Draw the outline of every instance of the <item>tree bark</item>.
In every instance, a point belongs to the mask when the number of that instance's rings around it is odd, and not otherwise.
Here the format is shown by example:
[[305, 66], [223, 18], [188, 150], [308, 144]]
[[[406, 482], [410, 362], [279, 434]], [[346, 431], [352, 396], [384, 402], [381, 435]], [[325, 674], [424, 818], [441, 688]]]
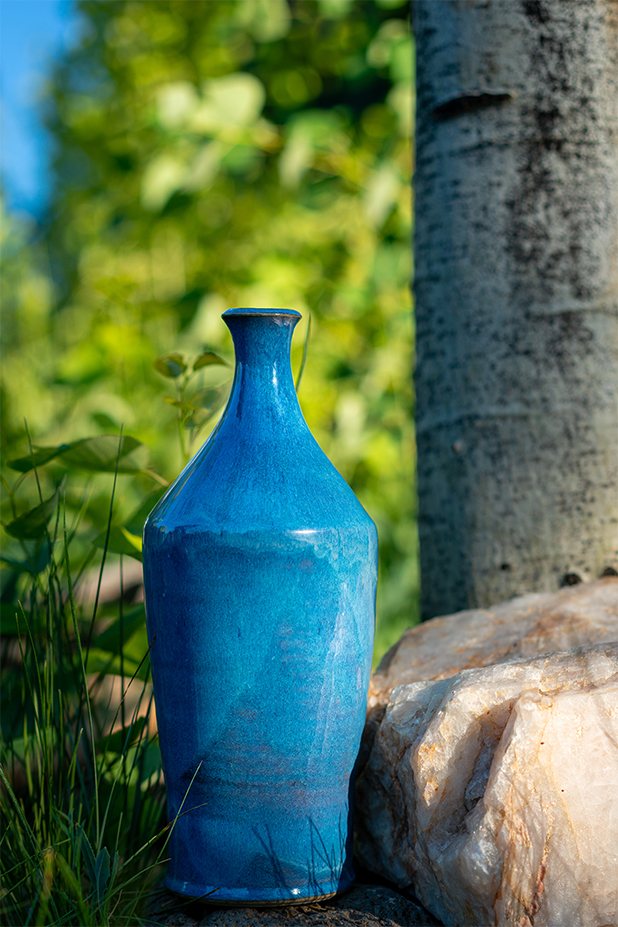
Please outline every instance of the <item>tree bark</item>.
[[414, 0], [413, 19], [417, 45], [417, 90], [415, 200], [415, 285], [417, 344], [416, 380], [419, 514], [423, 618], [489, 604], [526, 591], [551, 591], [565, 581], [585, 580], [618, 568], [618, 0]]

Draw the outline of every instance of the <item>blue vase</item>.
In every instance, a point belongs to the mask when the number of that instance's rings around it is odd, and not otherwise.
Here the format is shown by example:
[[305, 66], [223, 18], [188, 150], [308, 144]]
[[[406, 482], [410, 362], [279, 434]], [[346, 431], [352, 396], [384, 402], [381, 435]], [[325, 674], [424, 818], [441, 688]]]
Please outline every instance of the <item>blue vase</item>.
[[224, 415], [209, 439], [150, 514], [144, 529], [144, 569], [147, 621], [159, 733], [172, 829], [166, 885], [173, 891], [223, 904], [276, 904], [328, 897], [353, 882], [351, 828], [354, 769], [364, 723], [373, 642], [377, 564], [377, 528], [309, 432], [297, 401], [290, 363], [291, 336], [300, 314], [292, 310], [232, 309], [222, 315], [233, 335], [236, 355], [235, 379]]

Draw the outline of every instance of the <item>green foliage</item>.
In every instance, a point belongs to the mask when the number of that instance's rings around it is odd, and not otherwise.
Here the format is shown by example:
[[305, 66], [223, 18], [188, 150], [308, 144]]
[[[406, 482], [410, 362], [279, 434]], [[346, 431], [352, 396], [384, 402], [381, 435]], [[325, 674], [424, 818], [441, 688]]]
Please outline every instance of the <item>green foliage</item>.
[[312, 330], [299, 397], [312, 432], [379, 525], [381, 558], [377, 652], [383, 651], [416, 616], [417, 574], [411, 379], [412, 327], [408, 283], [410, 272], [410, 155], [412, 48], [404, 0], [119, 0], [111, 3], [81, 2], [82, 38], [53, 76], [47, 117], [57, 142], [55, 191], [42, 247], [23, 248], [25, 233], [9, 223], [5, 255], [12, 260], [5, 276], [4, 437], [11, 459], [28, 460], [22, 424], [25, 415], [40, 446], [34, 453], [44, 467], [42, 491], [51, 497], [67, 468], [74, 472], [65, 504], [75, 518], [90, 493], [82, 537], [101, 538], [114, 465], [107, 455], [109, 478], [88, 482], [87, 458], [106, 453], [83, 435], [105, 440], [122, 426], [141, 444], [120, 457], [118, 471], [136, 465], [115, 503], [117, 518], [108, 539], [109, 548], [133, 557], [139, 550], [120, 530], [157, 479], [171, 480], [213, 427], [229, 381], [233, 349], [220, 313], [230, 306], [290, 306], [304, 314], [293, 348], [293, 365], [299, 373], [310, 312]]
[[[213, 351], [204, 351], [191, 362], [187, 362], [182, 354], [176, 353], [165, 355], [156, 359], [154, 363], [155, 370], [163, 376], [174, 381], [176, 392], [176, 396], [165, 396], [164, 400], [177, 410], [180, 447], [184, 465], [188, 462], [194, 442], [203, 428], [212, 418], [214, 414], [223, 406], [228, 394], [230, 384], [226, 383], [220, 388], [199, 388], [188, 394], [187, 391], [195, 381], [195, 375], [201, 370], [215, 366], [227, 367], [227, 361]], [[185, 436], [186, 431], [190, 432], [188, 446]]]
[[142, 604], [124, 612], [122, 597], [116, 606], [117, 616], [102, 630], [96, 602], [92, 612], [74, 591], [92, 558], [79, 553], [74, 542], [78, 525], [67, 531], [65, 498], [61, 486], [51, 499], [39, 506], [45, 517], [35, 517], [36, 508], [14, 520], [13, 537], [18, 537], [29, 567], [10, 561], [11, 573], [2, 595], [2, 655], [3, 705], [0, 750], [0, 775], [2, 794], [2, 836], [0, 840], [3, 886], [0, 896], [0, 918], [4, 924], [56, 925], [60, 927], [141, 923], [144, 908], [158, 878], [170, 828], [165, 823], [158, 736], [152, 732], [152, 698]]

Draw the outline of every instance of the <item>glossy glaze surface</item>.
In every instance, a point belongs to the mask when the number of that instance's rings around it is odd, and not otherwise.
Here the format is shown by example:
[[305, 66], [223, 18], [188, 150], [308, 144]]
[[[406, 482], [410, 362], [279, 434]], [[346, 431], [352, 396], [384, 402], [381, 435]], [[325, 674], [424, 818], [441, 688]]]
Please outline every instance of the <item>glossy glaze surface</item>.
[[171, 820], [182, 810], [172, 832], [167, 886], [192, 897], [214, 891], [213, 901], [234, 903], [295, 901], [340, 891], [352, 882], [350, 816], [353, 772], [363, 728], [373, 640], [377, 562], [376, 527], [310, 434], [298, 405], [290, 365], [291, 335], [300, 314], [287, 310], [234, 309], [223, 315], [232, 333], [236, 352], [235, 378], [227, 408], [216, 430], [149, 516], [144, 530], [144, 566], [147, 619], [160, 739]]

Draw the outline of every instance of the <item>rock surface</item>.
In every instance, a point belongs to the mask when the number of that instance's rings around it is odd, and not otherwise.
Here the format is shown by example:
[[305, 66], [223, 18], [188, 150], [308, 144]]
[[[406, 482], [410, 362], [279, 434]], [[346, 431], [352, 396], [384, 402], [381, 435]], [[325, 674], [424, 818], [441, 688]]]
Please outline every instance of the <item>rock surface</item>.
[[535, 657], [545, 653], [560, 651], [591, 644], [618, 640], [618, 577], [607, 577], [594, 582], [567, 587], [555, 593], [522, 595], [488, 609], [475, 609], [433, 619], [408, 630], [384, 656], [370, 682], [367, 724], [363, 741], [361, 764], [365, 761], [392, 689], [396, 686], [423, 680], [448, 678], [464, 669], [490, 665], [521, 657]]
[[[447, 925], [542, 927], [605, 927], [618, 922], [618, 644], [604, 644], [460, 672], [456, 677], [405, 685], [394, 691], [357, 787], [358, 851], [363, 864], [401, 886], [411, 886], [418, 899]], [[538, 618], [526, 617], [528, 641], [538, 637]], [[510, 634], [502, 621], [498, 624], [502, 651], [508, 652]], [[593, 594], [598, 605], [611, 585], [604, 581]], [[490, 634], [476, 644], [478, 654], [489, 653]], [[449, 647], [442, 666], [452, 665], [454, 647]], [[474, 660], [474, 645], [469, 645], [461, 659]], [[433, 669], [439, 675], [439, 657], [435, 655]], [[492, 611], [504, 616], [506, 605]]]
[[432, 915], [413, 901], [396, 892], [384, 887], [375, 885], [357, 886], [338, 898], [321, 903], [263, 909], [247, 908], [221, 909], [200, 917], [196, 907], [202, 907], [193, 903], [188, 914], [175, 913], [165, 917], [158, 917], [152, 922], [167, 927], [352, 927], [433, 927], [440, 924]]

